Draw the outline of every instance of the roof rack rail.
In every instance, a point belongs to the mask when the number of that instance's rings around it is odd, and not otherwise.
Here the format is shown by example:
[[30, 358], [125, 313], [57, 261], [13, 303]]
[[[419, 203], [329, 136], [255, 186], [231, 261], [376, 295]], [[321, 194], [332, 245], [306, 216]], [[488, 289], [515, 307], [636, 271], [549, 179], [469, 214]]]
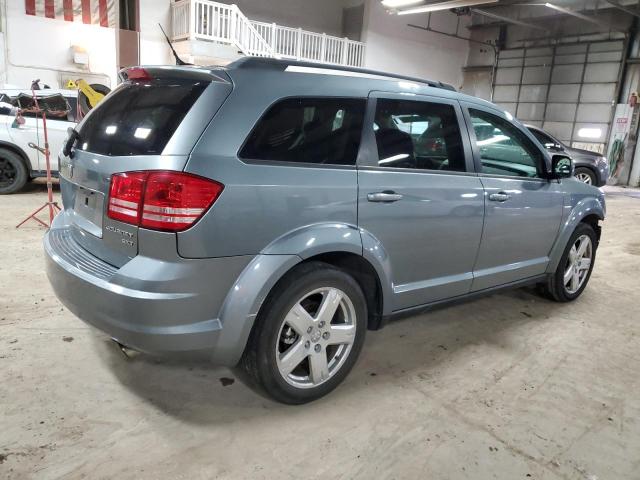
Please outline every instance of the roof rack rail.
[[431, 87], [453, 91], [457, 91], [452, 85], [441, 82], [373, 70], [347, 66], [299, 61], [260, 57], [243, 57], [227, 65], [226, 69], [247, 69], [251, 68], [260, 69], [270, 69], [284, 71], [291, 67], [312, 69], [316, 71], [324, 69], [334, 71], [346, 72], [384, 79], [395, 80], [393, 79], [402, 80], [425, 84]]

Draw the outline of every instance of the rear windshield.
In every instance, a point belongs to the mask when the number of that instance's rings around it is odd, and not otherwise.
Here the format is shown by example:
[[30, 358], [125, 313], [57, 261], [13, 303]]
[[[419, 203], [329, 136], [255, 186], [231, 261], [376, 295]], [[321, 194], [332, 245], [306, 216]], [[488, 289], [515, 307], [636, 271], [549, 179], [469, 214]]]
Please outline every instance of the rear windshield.
[[125, 83], [121, 85], [86, 118], [79, 132], [80, 137], [76, 147], [90, 152], [113, 156], [144, 155], [160, 154], [191, 107], [207, 86], [207, 82], [189, 83], [180, 83], [156, 80], [148, 83]]

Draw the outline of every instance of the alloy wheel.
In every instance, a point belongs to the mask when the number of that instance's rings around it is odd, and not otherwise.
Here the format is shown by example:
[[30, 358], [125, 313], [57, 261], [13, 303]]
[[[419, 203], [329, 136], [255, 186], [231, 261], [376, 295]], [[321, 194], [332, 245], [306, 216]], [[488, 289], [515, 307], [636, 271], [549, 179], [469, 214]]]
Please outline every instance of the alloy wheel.
[[356, 332], [356, 318], [355, 309], [351, 300], [343, 291], [332, 287], [323, 287], [309, 292], [300, 298], [289, 311], [282, 322], [276, 341], [276, 361], [279, 372], [286, 382], [298, 388], [313, 388], [325, 382], [336, 374], [344, 364], [353, 346]]
[[586, 173], [580, 172], [575, 175], [575, 178], [580, 181], [586, 184], [591, 185], [592, 183], [592, 179], [590, 175]]
[[591, 239], [588, 235], [580, 235], [576, 240], [570, 249], [563, 279], [566, 291], [570, 294], [575, 294], [583, 285], [588, 275], [591, 265], [593, 257], [593, 245]]

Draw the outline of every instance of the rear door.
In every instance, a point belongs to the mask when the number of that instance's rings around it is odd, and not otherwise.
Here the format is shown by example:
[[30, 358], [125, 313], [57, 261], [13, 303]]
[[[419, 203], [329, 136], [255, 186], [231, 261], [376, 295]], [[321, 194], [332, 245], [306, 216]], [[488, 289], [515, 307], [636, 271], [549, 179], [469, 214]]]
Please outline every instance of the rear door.
[[546, 155], [529, 137], [525, 130], [512, 122], [504, 113], [469, 103], [463, 103], [474, 153], [476, 167], [485, 191], [485, 218], [482, 239], [474, 272], [473, 291], [480, 290], [521, 280], [544, 273], [560, 226], [564, 197], [560, 183], [543, 178], [548, 168]]
[[78, 127], [78, 136], [73, 143], [72, 156], [61, 155], [61, 190], [64, 208], [75, 240], [94, 255], [116, 266], [120, 266], [138, 253], [138, 230], [136, 226], [110, 219], [105, 215], [111, 177], [113, 173], [146, 170], [165, 170], [182, 171], [192, 147], [233, 87], [223, 73], [215, 75], [203, 70], [189, 69], [136, 69], [142, 72], [134, 79], [123, 82], [87, 115]]
[[468, 293], [472, 282], [472, 271], [481, 237], [483, 218], [483, 188], [473, 168], [468, 135], [464, 132], [464, 122], [459, 104], [455, 101], [432, 96], [411, 96], [373, 92], [369, 99], [368, 122], [365, 126], [365, 146], [358, 170], [358, 219], [359, 227], [367, 231], [378, 240], [391, 267], [394, 296], [392, 307], [394, 311]]

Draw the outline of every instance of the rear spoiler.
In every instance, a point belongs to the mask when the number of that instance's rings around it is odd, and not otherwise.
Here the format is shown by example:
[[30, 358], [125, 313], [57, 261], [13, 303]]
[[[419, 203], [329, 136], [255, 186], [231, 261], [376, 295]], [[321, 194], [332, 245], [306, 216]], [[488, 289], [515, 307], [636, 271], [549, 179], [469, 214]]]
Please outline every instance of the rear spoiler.
[[121, 82], [132, 81], [138, 81], [160, 79], [169, 79], [213, 82], [232, 83], [231, 80], [224, 69], [216, 69], [203, 67], [189, 66], [136, 66], [134, 67], [128, 67], [120, 70], [118, 76]]

